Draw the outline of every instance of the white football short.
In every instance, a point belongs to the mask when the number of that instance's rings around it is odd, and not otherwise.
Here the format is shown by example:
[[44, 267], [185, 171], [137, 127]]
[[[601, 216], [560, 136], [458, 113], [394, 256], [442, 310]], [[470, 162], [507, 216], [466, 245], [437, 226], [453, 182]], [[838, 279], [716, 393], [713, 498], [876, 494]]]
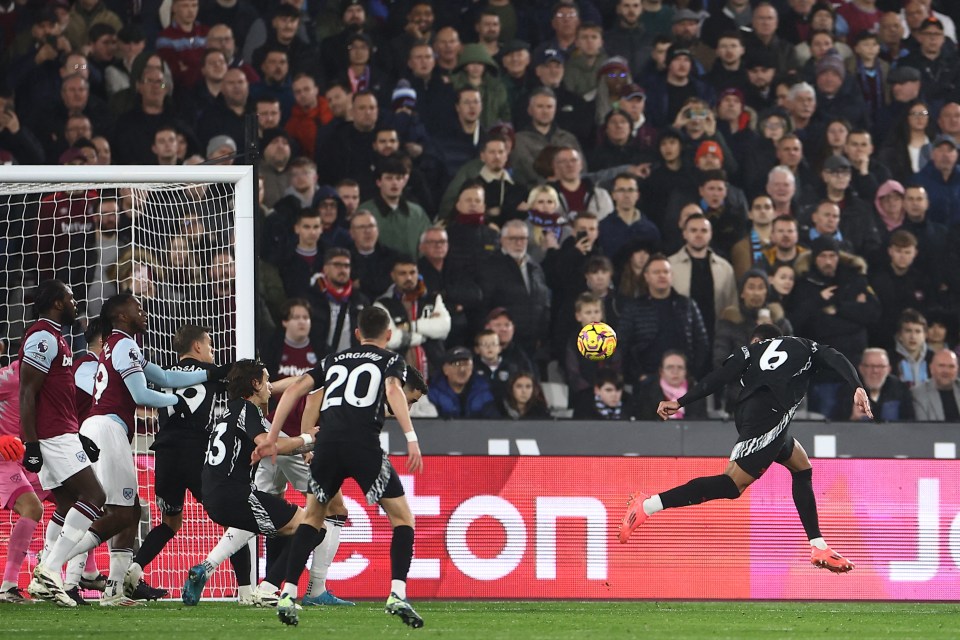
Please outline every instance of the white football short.
[[65, 481], [91, 464], [76, 433], [70, 433], [39, 440], [43, 463], [38, 475], [43, 489], [50, 490], [60, 487]]
[[114, 420], [106, 416], [89, 416], [81, 426], [81, 433], [95, 442], [100, 449], [99, 460], [92, 465], [106, 496], [105, 504], [119, 506], [133, 506], [138, 496], [137, 474], [132, 451], [124, 427]]
[[[269, 457], [261, 460], [255, 475], [254, 484], [257, 490], [267, 493], [281, 496], [285, 493], [288, 481], [298, 492], [305, 493], [310, 491], [310, 483], [311, 477], [310, 468], [301, 455], [291, 455], [281, 456], [277, 455], [276, 464], [272, 463]], [[281, 433], [280, 438], [289, 437], [285, 434]]]

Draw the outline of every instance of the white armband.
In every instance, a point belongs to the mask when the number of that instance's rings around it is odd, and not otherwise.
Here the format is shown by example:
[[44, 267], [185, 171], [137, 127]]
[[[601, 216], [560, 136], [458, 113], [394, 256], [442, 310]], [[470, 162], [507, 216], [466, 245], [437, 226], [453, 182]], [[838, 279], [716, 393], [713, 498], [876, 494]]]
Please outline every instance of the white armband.
[[314, 437], [309, 434], [301, 434], [300, 436], [303, 441], [303, 446], [311, 446], [314, 442]]
[[408, 442], [417, 442], [418, 440], [417, 434], [413, 431], [409, 431], [404, 434], [407, 441]]

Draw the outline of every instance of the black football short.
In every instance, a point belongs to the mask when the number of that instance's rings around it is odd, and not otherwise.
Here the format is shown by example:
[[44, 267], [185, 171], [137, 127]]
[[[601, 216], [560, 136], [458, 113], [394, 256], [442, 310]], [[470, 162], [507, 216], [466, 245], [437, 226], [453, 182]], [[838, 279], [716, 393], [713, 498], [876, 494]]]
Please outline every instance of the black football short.
[[773, 398], [771, 394], [760, 392], [737, 404], [735, 412], [735, 419], [739, 435], [730, 457], [742, 469], [754, 478], [760, 478], [773, 462], [783, 463], [793, 454], [794, 441], [789, 432], [789, 426], [795, 412], [795, 407], [785, 411]]
[[206, 452], [202, 444], [196, 442], [195, 446], [156, 449], [154, 457], [155, 471], [155, 498], [158, 509], [165, 515], [171, 516], [180, 514], [183, 510], [186, 492], [190, 491], [197, 502], [202, 502], [202, 489], [201, 476]]
[[324, 443], [315, 448], [311, 466], [311, 490], [320, 502], [325, 504], [339, 491], [346, 478], [353, 478], [365, 495], [368, 504], [375, 504], [382, 498], [395, 498], [405, 495], [398, 476], [384, 452], [378, 448], [362, 448], [350, 443]]
[[246, 531], [257, 532], [269, 537], [273, 536], [293, 519], [297, 511], [297, 507], [274, 495], [255, 490], [238, 490], [234, 487], [222, 487], [211, 491], [202, 504], [211, 520], [224, 527], [232, 527]]

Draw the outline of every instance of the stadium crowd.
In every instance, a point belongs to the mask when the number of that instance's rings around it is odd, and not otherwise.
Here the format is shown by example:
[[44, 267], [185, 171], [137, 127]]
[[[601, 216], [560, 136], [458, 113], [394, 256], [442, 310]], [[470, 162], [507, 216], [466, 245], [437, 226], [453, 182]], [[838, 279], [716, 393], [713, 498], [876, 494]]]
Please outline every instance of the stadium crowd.
[[[544, 397], [543, 382], [565, 386], [574, 417], [654, 420], [658, 401], [674, 399], [746, 341], [758, 322], [831, 345], [857, 365], [879, 418], [960, 421], [957, 355], [960, 302], [960, 64], [954, 18], [960, 19], [957, 3], [889, 0], [704, 0], [278, 0], [0, 0], [0, 162], [26, 164], [166, 165], [226, 162], [244, 145], [244, 116], [255, 113], [259, 124], [258, 297], [259, 349], [273, 377], [300, 375], [328, 353], [353, 345], [358, 311], [372, 303], [386, 308], [394, 323], [390, 347], [425, 373], [430, 394], [414, 408], [418, 416], [544, 418], [564, 408]], [[125, 241], [101, 242], [130, 228], [122, 197], [103, 195], [97, 206], [53, 210], [47, 235], [81, 233], [98, 266], [119, 261], [126, 269], [86, 269], [78, 299], [131, 290], [146, 298], [202, 299], [232, 280], [233, 261], [189, 206], [165, 239], [166, 261], [195, 275], [169, 283], [147, 256], [123, 256]], [[575, 341], [582, 323], [609, 322], [619, 334], [617, 354], [600, 364], [578, 357]], [[815, 385], [808, 409], [834, 420], [861, 419], [840, 379]], [[723, 404], [687, 407], [674, 418], [716, 416]]]

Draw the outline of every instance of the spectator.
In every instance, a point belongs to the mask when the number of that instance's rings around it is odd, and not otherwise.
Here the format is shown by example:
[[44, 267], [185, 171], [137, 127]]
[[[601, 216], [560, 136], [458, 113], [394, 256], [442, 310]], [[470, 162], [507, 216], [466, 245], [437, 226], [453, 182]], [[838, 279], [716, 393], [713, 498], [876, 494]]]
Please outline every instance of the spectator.
[[481, 121], [483, 106], [481, 92], [473, 86], [465, 85], [458, 90], [456, 95], [455, 110], [457, 118], [454, 127], [450, 130], [438, 134], [438, 143], [449, 173], [456, 173], [469, 161], [476, 157], [478, 151], [482, 148], [485, 136]]
[[581, 177], [584, 169], [580, 150], [570, 147], [559, 147], [553, 157], [553, 173], [557, 180], [547, 183], [556, 190], [560, 198], [560, 209], [563, 215], [571, 219], [584, 212], [588, 212], [599, 218], [606, 216], [613, 208], [613, 203], [607, 190], [595, 184], [589, 178]]
[[[244, 45], [245, 36], [260, 18], [258, 11], [249, 0], [216, 0], [212, 2], [202, 2], [198, 16], [200, 21], [205, 24], [212, 25], [207, 35], [207, 46], [220, 47], [223, 41], [218, 39], [224, 32], [218, 32], [217, 28], [229, 30], [230, 49], [238, 48], [242, 50]], [[232, 60], [235, 53], [232, 49], [227, 60], [233, 67]], [[233, 31], [240, 35], [239, 41], [234, 41]]]
[[360, 192], [358, 183], [355, 180], [347, 178], [340, 181], [336, 184], [336, 191], [346, 210], [345, 212], [344, 219], [349, 220], [352, 218], [354, 213], [358, 210], [360, 202]]
[[[657, 377], [639, 388], [635, 402], [635, 417], [639, 420], [659, 420], [657, 410], [661, 401], [675, 400], [685, 395], [693, 385], [693, 379], [688, 375], [687, 359], [683, 352], [668, 349], [663, 355]], [[672, 415], [669, 419], [682, 420], [703, 420], [708, 418], [706, 400], [701, 399], [685, 406], [679, 414]]]
[[437, 66], [434, 50], [429, 43], [421, 42], [410, 47], [407, 63], [408, 70], [405, 76], [416, 93], [418, 102], [417, 110], [425, 127], [431, 136], [436, 136], [455, 128], [454, 115], [455, 111], [454, 106], [457, 97], [450, 82], [445, 81], [445, 76]]
[[539, 383], [530, 372], [523, 371], [512, 374], [506, 384], [508, 391], [500, 406], [504, 417], [515, 420], [536, 419], [547, 419], [551, 417], [543, 391]]
[[930, 379], [930, 362], [934, 354], [926, 344], [925, 337], [927, 326], [927, 321], [923, 315], [912, 309], [905, 309], [898, 318], [892, 366], [896, 376], [909, 387], [913, 387]]
[[315, 324], [314, 331], [324, 341], [325, 351], [320, 357], [360, 345], [355, 333], [359, 312], [370, 303], [365, 295], [354, 288], [351, 279], [351, 268], [350, 251], [336, 247], [326, 251], [323, 258], [323, 270], [312, 282], [310, 289], [305, 297], [310, 302], [312, 319]]
[[501, 46], [501, 28], [500, 15], [490, 8], [486, 8], [478, 13], [474, 25], [474, 29], [477, 34], [479, 43], [483, 45], [491, 56], [495, 58], [499, 55]]
[[349, 231], [353, 244], [350, 250], [351, 254], [354, 285], [369, 299], [374, 300], [380, 297], [391, 284], [390, 270], [398, 255], [395, 251], [379, 243], [379, 227], [376, 217], [368, 210], [360, 209], [350, 218]]
[[928, 215], [931, 221], [948, 226], [960, 223], [960, 174], [960, 170], [957, 166], [958, 156], [958, 144], [952, 137], [940, 134], [933, 142], [930, 162], [915, 175], [915, 182], [926, 189], [929, 201]]
[[363, 2], [341, 2], [340, 7], [340, 24], [342, 28], [339, 32], [324, 39], [321, 43], [320, 59], [324, 62], [324, 75], [328, 78], [335, 78], [349, 65], [349, 41], [356, 34], [365, 34], [370, 35], [370, 30], [367, 25], [367, 15], [365, 6]]
[[640, 0], [618, 0], [616, 7], [616, 20], [613, 26], [604, 33], [604, 45], [607, 52], [611, 55], [617, 55], [626, 59], [633, 75], [638, 77], [647, 65], [655, 34], [648, 32], [641, 22], [644, 11]]
[[[791, 319], [798, 334], [832, 346], [856, 364], [868, 343], [866, 330], [881, 317], [881, 305], [867, 283], [865, 262], [862, 258], [841, 252], [839, 242], [831, 236], [820, 236], [811, 243], [810, 257], [802, 256], [797, 265], [798, 280], [793, 294], [794, 298]], [[820, 411], [826, 415], [831, 411]]]
[[482, 107], [480, 111], [480, 125], [482, 129], [488, 129], [497, 121], [511, 121], [511, 113], [505, 88], [498, 78], [499, 68], [482, 44], [468, 44], [463, 48], [451, 79], [454, 89], [458, 91], [467, 87], [472, 87], [480, 93], [482, 101]]
[[298, 241], [292, 253], [280, 264], [280, 274], [283, 280], [285, 293], [288, 298], [296, 298], [304, 296], [310, 289], [314, 279], [323, 271], [325, 247], [321, 242], [322, 223], [319, 212], [312, 207], [300, 208], [294, 220], [293, 228]]
[[929, 17], [920, 24], [919, 28], [912, 30], [911, 34], [919, 41], [919, 46], [909, 54], [898, 61], [898, 65], [913, 67], [921, 71], [921, 90], [926, 99], [931, 101], [934, 111], [939, 111], [940, 107], [954, 95], [960, 79], [960, 66], [957, 61], [955, 52], [950, 52], [944, 47], [945, 39], [943, 22], [934, 17]]
[[445, 305], [441, 294], [428, 291], [419, 275], [415, 258], [400, 255], [395, 261], [390, 273], [392, 284], [375, 303], [385, 309], [391, 317], [393, 333], [387, 347], [404, 356], [408, 363], [426, 373], [425, 379], [431, 379], [442, 363], [444, 352], [444, 343], [451, 330], [451, 316]]
[[88, 80], [91, 86], [92, 93], [102, 100], [106, 100], [108, 96], [105, 81], [105, 71], [114, 60], [117, 48], [117, 32], [114, 27], [104, 23], [100, 23], [90, 28], [89, 37], [90, 42], [87, 62]]
[[511, 376], [520, 370], [511, 370], [509, 365], [502, 357], [499, 337], [496, 332], [491, 329], [480, 329], [474, 338], [474, 366], [477, 372], [488, 381], [494, 398], [498, 405], [502, 405], [508, 395], [509, 387], [507, 383]]
[[670, 128], [663, 131], [658, 143], [659, 155], [649, 176], [641, 185], [641, 193], [647, 215], [662, 233], [666, 223], [668, 199], [673, 192], [689, 191], [697, 187], [693, 169], [687, 159], [683, 157], [682, 136], [677, 130]]
[[452, 219], [456, 213], [455, 204], [463, 185], [472, 181], [479, 181], [483, 185], [485, 216], [486, 222], [499, 228], [507, 220], [520, 217], [523, 213], [517, 210], [525, 200], [526, 192], [517, 185], [507, 169], [510, 142], [506, 135], [490, 135], [481, 147], [479, 160], [470, 162], [463, 166], [448, 186], [441, 203], [438, 217], [445, 219]]
[[907, 230], [896, 230], [891, 235], [887, 250], [888, 260], [870, 273], [870, 282], [883, 308], [883, 316], [874, 327], [871, 337], [871, 344], [892, 350], [894, 343], [894, 334], [897, 328], [897, 320], [905, 309], [912, 308], [925, 313], [935, 295], [930, 277], [919, 270], [915, 263], [917, 255], [917, 238]]
[[851, 187], [865, 200], [869, 202], [873, 200], [880, 186], [891, 179], [891, 172], [874, 157], [874, 148], [871, 135], [868, 131], [861, 129], [854, 129], [849, 132], [844, 148], [844, 154], [852, 164], [852, 176]]
[[696, 98], [708, 104], [714, 100], [713, 89], [694, 74], [694, 58], [690, 49], [675, 44], [670, 47], [667, 57], [667, 67], [665, 76], [656, 76], [647, 83], [647, 113], [655, 125], [666, 126], [677, 121], [679, 115], [686, 106], [689, 99]]
[[501, 251], [493, 253], [481, 268], [480, 281], [484, 303], [488, 309], [504, 306], [516, 324], [516, 340], [521, 349], [532, 358], [546, 342], [543, 328], [549, 326], [549, 291], [542, 268], [530, 256], [527, 251], [530, 235], [526, 224], [517, 220], [506, 222], [501, 230], [500, 238]]
[[[224, 54], [229, 68], [242, 70], [249, 84], [258, 82], [260, 77], [256, 70], [239, 54], [238, 48], [242, 49], [243, 43], [238, 43], [234, 36], [235, 30], [226, 24], [213, 22], [207, 34], [207, 47], [220, 49]], [[244, 34], [248, 31], [239, 26], [236, 32]], [[236, 6], [243, 7], [242, 3]]]
[[282, 129], [276, 128], [265, 131], [261, 144], [263, 158], [260, 163], [260, 174], [263, 178], [265, 191], [264, 202], [265, 206], [272, 206], [283, 196], [290, 184], [290, 176], [289, 165], [292, 154], [289, 135]]
[[[114, 137], [114, 149], [118, 164], [150, 164], [154, 158], [151, 148], [153, 144], [155, 131], [162, 126], [172, 124], [180, 131], [187, 132], [190, 128], [176, 118], [171, 107], [165, 103], [166, 89], [163, 72], [155, 66], [145, 66], [142, 75], [135, 85], [139, 99], [132, 109], [120, 116], [117, 120]], [[180, 0], [180, 2], [189, 2], [189, 0]]]
[[292, 159], [289, 164], [289, 185], [283, 193], [282, 197], [274, 206], [278, 207], [285, 202], [289, 202], [292, 209], [296, 210], [313, 207], [316, 192], [318, 187], [316, 167], [311, 159], [301, 156]]
[[456, 67], [463, 48], [459, 35], [456, 29], [450, 26], [439, 28], [433, 43], [436, 54], [437, 66], [445, 77], [449, 78]]
[[598, 375], [591, 394], [587, 394], [579, 398], [573, 409], [573, 419], [608, 420], [628, 420], [633, 418], [632, 396], [624, 391], [623, 377], [614, 372], [606, 371], [600, 371]]
[[315, 144], [318, 130], [332, 120], [333, 115], [329, 108], [326, 98], [319, 95], [319, 90], [316, 82], [311, 75], [300, 72], [293, 77], [292, 87], [295, 103], [285, 127], [287, 131], [297, 143], [303, 155], [313, 159], [315, 155]]
[[768, 272], [774, 272], [779, 265], [784, 264], [794, 266], [799, 256], [808, 251], [805, 247], [798, 245], [799, 236], [797, 220], [790, 215], [781, 215], [774, 219], [772, 224], [771, 237], [772, 246], [764, 252]]
[[267, 53], [275, 48], [283, 49], [287, 56], [291, 75], [305, 73], [316, 79], [323, 79], [323, 69], [319, 61], [319, 51], [313, 46], [312, 41], [301, 39], [298, 35], [301, 19], [304, 15], [299, 8], [288, 4], [281, 3], [275, 9], [270, 20], [270, 26], [265, 43], [251, 54], [250, 60], [254, 67], [260, 68]]
[[154, 133], [154, 142], [151, 148], [155, 156], [155, 161], [153, 164], [170, 166], [179, 164], [177, 153], [177, 130], [172, 126], [163, 126]]
[[763, 1], [754, 8], [751, 19], [752, 32], [749, 32], [745, 39], [745, 43], [748, 53], [756, 52], [773, 56], [776, 69], [781, 73], [785, 73], [798, 67], [792, 45], [777, 35], [779, 20], [777, 9], [770, 3]]
[[441, 376], [431, 383], [428, 395], [430, 402], [437, 407], [440, 418], [496, 418], [500, 415], [487, 380], [475, 371], [470, 351], [463, 347], [455, 347], [448, 350], [444, 356]]
[[830, 234], [840, 242], [841, 247], [855, 254], [869, 258], [874, 256], [881, 246], [880, 235], [874, 221], [876, 217], [867, 203], [850, 187], [851, 177], [851, 164], [844, 156], [831, 156], [825, 162], [821, 176], [825, 186], [821, 188], [810, 188], [805, 191], [803, 202], [814, 212], [810, 214], [812, 227], [808, 230], [809, 242], [822, 234]]
[[549, 145], [558, 147], [565, 146], [581, 152], [580, 144], [572, 133], [559, 128], [555, 123], [557, 103], [554, 92], [547, 88], [539, 88], [531, 93], [528, 105], [528, 113], [531, 118], [531, 125], [518, 133], [510, 160], [514, 170], [514, 177], [520, 184], [528, 187], [537, 183], [540, 179], [534, 169], [534, 161], [543, 149]]
[[736, 281], [732, 265], [726, 260], [718, 256], [710, 247], [712, 236], [711, 222], [702, 214], [693, 214], [684, 220], [683, 229], [684, 245], [679, 251], [669, 257], [672, 273], [673, 286], [676, 292], [695, 301], [700, 310], [710, 343], [712, 344], [717, 315], [717, 310], [724, 310], [736, 301]]
[[931, 379], [912, 388], [913, 404], [917, 420], [922, 421], [950, 422], [955, 423], [960, 421], [960, 381], [957, 376], [958, 372], [957, 354], [952, 351], [948, 350], [942, 350], [934, 354], [931, 365]]
[[0, 91], [0, 149], [9, 153], [19, 164], [42, 164], [44, 160], [44, 151], [40, 142], [29, 128], [23, 125], [16, 111], [12, 93]]
[[172, 19], [169, 26], [161, 31], [156, 42], [157, 51], [169, 66], [177, 86], [187, 90], [192, 89], [199, 80], [202, 56], [206, 45], [207, 26], [198, 23], [199, 0], [172, 0]]
[[[256, 101], [263, 99], [273, 99], [280, 103], [281, 120], [272, 126], [281, 126], [287, 122], [295, 102], [293, 93], [290, 66], [287, 52], [281, 46], [273, 45], [265, 52], [264, 57], [258, 68], [261, 78], [259, 82], [250, 85], [250, 96]], [[267, 128], [266, 124], [260, 128]]]
[[[858, 368], [866, 390], [870, 398], [871, 408], [875, 419], [885, 421], [912, 421], [915, 417], [912, 396], [908, 387], [893, 375], [886, 350], [879, 348], [866, 348]], [[837, 402], [837, 411], [834, 420], [867, 421], [867, 417], [854, 406], [849, 406], [848, 392], [844, 390]]]
[[764, 112], [771, 108], [778, 106], [773, 82], [777, 72], [777, 63], [775, 54], [764, 51], [752, 51], [748, 50], [744, 58], [747, 72], [748, 85], [744, 92], [747, 105], [759, 113]]
[[683, 243], [678, 242], [681, 228], [679, 212], [682, 205], [695, 202], [701, 205], [704, 214], [711, 223], [713, 231], [712, 248], [722, 257], [729, 258], [732, 247], [746, 233], [747, 205], [743, 192], [728, 185], [726, 173], [721, 169], [701, 172], [699, 179], [698, 197], [676, 191], [671, 197], [671, 214], [663, 230], [665, 248], [676, 247]]
[[599, 231], [600, 235], [599, 240], [604, 255], [610, 258], [619, 270], [627, 259], [626, 251], [631, 245], [631, 241], [638, 241], [655, 245], [660, 243], [660, 231], [655, 224], [642, 214], [637, 205], [640, 199], [640, 192], [637, 186], [637, 177], [628, 173], [620, 173], [613, 181], [613, 189], [611, 193], [613, 201], [613, 210], [604, 216], [600, 223]]
[[531, 62], [530, 44], [521, 40], [512, 40], [506, 42], [501, 49], [501, 64], [504, 72], [500, 78], [507, 92], [511, 114], [516, 118], [521, 116], [525, 111], [530, 94], [537, 85], [537, 79], [530, 68]]
[[235, 140], [243, 140], [245, 136], [245, 118], [249, 96], [249, 87], [246, 77], [240, 69], [228, 69], [224, 75], [220, 93], [208, 107], [200, 115], [197, 126], [197, 136], [200, 144], [205, 146], [212, 138], [218, 135], [226, 135]]
[[377, 220], [382, 242], [388, 247], [400, 253], [413, 256], [417, 255], [420, 235], [430, 226], [430, 220], [423, 208], [403, 197], [403, 191], [408, 181], [410, 173], [406, 165], [398, 158], [385, 158], [377, 166], [377, 181], [378, 193], [373, 199], [361, 204], [360, 208], [371, 212]]
[[677, 349], [686, 354], [694, 372], [706, 373], [710, 357], [708, 336], [699, 307], [693, 300], [676, 292], [673, 287], [671, 263], [662, 253], [651, 256], [644, 267], [643, 274], [647, 289], [646, 294], [625, 308], [621, 318], [620, 336], [621, 348], [627, 348], [626, 359], [629, 379], [642, 383], [656, 373], [664, 352], [669, 349]]
[[[608, 57], [604, 47], [602, 26], [592, 23], [583, 23], [577, 28], [576, 46], [570, 57], [566, 62], [562, 76], [562, 82], [565, 89], [577, 95], [582, 96], [592, 105], [596, 99], [587, 97], [597, 90], [597, 73], [603, 63]], [[557, 60], [559, 64], [563, 65], [564, 60]], [[602, 119], [605, 113], [597, 115]]]
[[748, 216], [752, 224], [747, 234], [732, 246], [731, 253], [731, 263], [733, 267], [735, 276], [739, 279], [750, 269], [756, 267], [766, 270], [767, 264], [764, 254], [773, 248], [772, 234], [773, 222], [775, 216], [773, 202], [771, 198], [764, 193], [753, 198], [748, 212]]
[[407, 59], [411, 48], [417, 43], [432, 41], [436, 35], [434, 30], [435, 18], [433, 6], [430, 0], [413, 0], [405, 4], [405, 9], [395, 8], [391, 11], [406, 11], [406, 21], [402, 32], [391, 40], [387, 48], [388, 70], [395, 76], [403, 61]]
[[[929, 107], [924, 101], [915, 99], [904, 105], [898, 118], [890, 123], [892, 130], [888, 134], [878, 156], [879, 161], [886, 165], [894, 178], [903, 183], [909, 182], [913, 175], [921, 171], [929, 162], [932, 150], [931, 141], [934, 137], [935, 124], [930, 116]], [[903, 67], [918, 73], [911, 67]]]
[[[373, 143], [379, 116], [378, 100], [371, 92], [363, 91], [353, 95], [350, 111], [351, 120], [344, 119], [339, 121], [335, 118], [331, 123], [319, 131], [316, 146], [319, 178], [322, 183], [333, 184], [344, 178], [352, 178], [368, 170], [374, 163]], [[327, 90], [326, 98], [331, 99], [331, 90]], [[330, 108], [336, 114], [333, 101]], [[342, 91], [341, 84], [334, 91]]]
[[217, 49], [206, 49], [203, 53], [200, 79], [192, 90], [186, 90], [178, 91], [176, 95], [181, 115], [191, 126], [195, 125], [203, 112], [213, 106], [222, 89], [223, 81], [228, 69], [223, 52]]
[[561, 0], [552, 7], [549, 25], [553, 33], [553, 37], [547, 38], [540, 44], [535, 52], [535, 57], [547, 49], [555, 49], [561, 51], [566, 57], [574, 51], [577, 31], [581, 23], [580, 7], [570, 0]]
[[631, 137], [633, 125], [633, 121], [627, 113], [619, 109], [615, 109], [608, 112], [602, 124], [602, 133], [600, 142], [596, 148], [588, 154], [589, 162], [595, 171], [613, 168], [624, 165], [636, 165], [647, 158], [638, 145], [634, 144]]
[[562, 214], [559, 195], [554, 187], [547, 185], [533, 187], [527, 199], [527, 223], [530, 233], [529, 255], [537, 264], [542, 263], [548, 252], [557, 249], [562, 241], [569, 237], [569, 219]]
[[796, 282], [796, 272], [792, 264], [778, 264], [771, 272], [769, 277], [770, 285], [768, 296], [769, 301], [779, 303], [785, 311], [789, 310], [791, 303], [791, 295]]
[[817, 95], [817, 114], [821, 120], [829, 120], [841, 117], [858, 128], [863, 128], [869, 125], [867, 117], [868, 111], [861, 92], [854, 82], [847, 82], [845, 64], [836, 49], [831, 49], [816, 64], [816, 76], [815, 83]]
[[310, 206], [319, 212], [322, 225], [321, 241], [327, 246], [336, 246], [350, 249], [352, 243], [348, 229], [346, 208], [334, 188], [325, 185], [316, 189]]
[[[541, 86], [551, 89], [554, 93], [557, 101], [556, 125], [570, 132], [580, 141], [591, 140], [594, 129], [593, 119], [602, 120], [602, 115], [596, 117], [594, 105], [588, 102], [580, 95], [570, 90], [563, 85], [566, 58], [564, 54], [554, 49], [547, 49], [538, 53], [535, 59], [534, 72]], [[600, 68], [604, 78], [597, 93], [599, 101], [606, 87], [607, 71], [609, 60]], [[515, 118], [518, 125], [526, 125], [525, 113], [518, 113]], [[609, 101], [604, 100], [604, 116], [609, 107]], [[619, 87], [613, 97], [619, 96]], [[624, 67], [623, 72], [627, 71]]]
[[72, 50], [80, 50], [88, 44], [88, 34], [93, 26], [101, 24], [112, 28], [115, 33], [122, 28], [123, 24], [119, 16], [108, 8], [102, 0], [78, 0], [70, 11], [69, 20], [62, 34], [69, 40]]

